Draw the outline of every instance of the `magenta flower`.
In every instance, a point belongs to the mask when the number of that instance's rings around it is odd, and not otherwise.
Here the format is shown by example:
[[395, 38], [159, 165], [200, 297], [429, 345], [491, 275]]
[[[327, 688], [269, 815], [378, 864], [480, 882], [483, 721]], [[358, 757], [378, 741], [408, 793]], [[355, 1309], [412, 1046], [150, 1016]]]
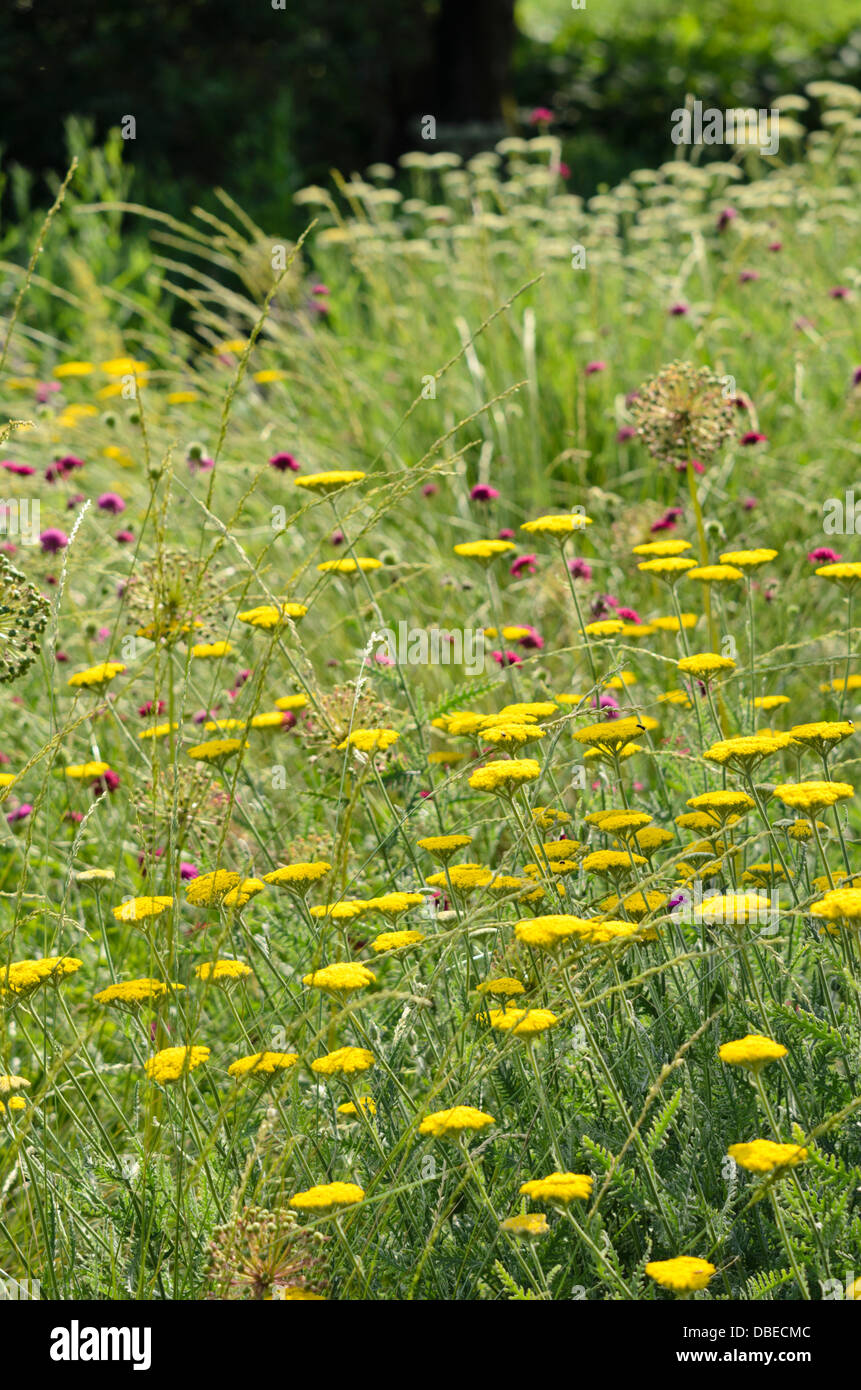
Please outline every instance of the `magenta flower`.
[[668, 308], [668, 313], [672, 316], [685, 316], [689, 311], [689, 306], [683, 302], [677, 302]]
[[503, 653], [500, 651], [493, 651], [492, 655], [497, 664], [501, 666], [517, 666], [522, 665], [522, 659], [516, 654], [510, 651]]
[[66, 510], [73, 510], [87, 499], [83, 493], [75, 493], [69, 496], [66, 506]]
[[97, 500], [97, 506], [101, 509], [109, 512], [115, 516], [125, 510], [125, 502], [118, 494], [111, 492], [101, 494]]
[[65, 652], [61, 650], [57, 650], [55, 654], [55, 660], [60, 663], [65, 663], [69, 660], [68, 656]]
[[573, 578], [588, 581], [592, 579], [592, 570], [589, 564], [583, 559], [578, 557], [568, 561], [568, 569]]
[[602, 693], [597, 699], [593, 699], [591, 703], [594, 708], [606, 711], [606, 717], [611, 720], [617, 718], [619, 713], [619, 707], [618, 702], [615, 697], [608, 693]]
[[328, 286], [322, 283], [317, 283], [312, 288], [311, 293], [315, 295], [328, 295], [330, 291]]
[[510, 528], [502, 528], [498, 533], [498, 539], [503, 540], [513, 540], [515, 537], [515, 531]]
[[861, 365], [854, 370], [852, 377], [852, 386], [857, 387], [861, 382]]
[[188, 881], [197, 877], [199, 873], [198, 869], [193, 864], [181, 861], [180, 868], [180, 876], [182, 881]]
[[734, 208], [728, 207], [721, 211], [716, 224], [718, 232], [723, 232], [737, 216], [737, 212]]
[[439, 491], [438, 487], [435, 483], [429, 482], [423, 486], [421, 490], [423, 496], [428, 497], [436, 495]]
[[488, 484], [477, 484], [471, 489], [470, 496], [470, 500], [485, 502], [497, 499], [500, 495], [499, 491]]
[[836, 300], [842, 300], [850, 298], [850, 291], [848, 287], [844, 286], [836, 286], [829, 290], [829, 297]]
[[41, 533], [39, 539], [42, 550], [47, 553], [56, 553], [66, 547], [69, 543], [67, 535], [62, 531], [57, 528], [49, 528]]
[[807, 557], [809, 562], [818, 564], [835, 563], [842, 559], [842, 555], [827, 547], [818, 547], [808, 553]]
[[[705, 467], [698, 459], [691, 459], [690, 461], [693, 471], [698, 474], [703, 474], [705, 471]], [[681, 473], [686, 472], [687, 466], [687, 462], [683, 461], [675, 464], [675, 470]]]
[[510, 574], [516, 578], [521, 576], [522, 571], [526, 570], [527, 574], [534, 574], [536, 570], [536, 564], [537, 558], [536, 554], [528, 554], [517, 557], [510, 567]]
[[534, 627], [529, 626], [528, 634], [518, 639], [518, 644], [526, 649], [533, 650], [539, 650], [543, 648], [544, 644], [544, 640], [538, 633]]
[[149, 700], [137, 709], [140, 717], [147, 717], [154, 714], [158, 716], [164, 713], [166, 707], [163, 699], [156, 702]]
[[187, 459], [189, 470], [193, 473], [200, 471], [209, 471], [215, 467], [215, 459], [201, 455], [192, 455]]
[[22, 803], [18, 808], [7, 814], [6, 819], [10, 825], [27, 818], [33, 812], [33, 806], [28, 803]]
[[782, 241], [776, 240], [768, 244], [767, 248], [771, 253], [776, 253], [782, 250]]
[[38, 404], [46, 404], [51, 394], [61, 390], [61, 384], [56, 381], [47, 381], [45, 382], [39, 382], [36, 387], [35, 397]]
[[605, 371], [608, 363], [600, 360], [587, 363], [584, 370], [586, 375], [592, 375]]
[[300, 471], [300, 465], [292, 454], [284, 452], [271, 456], [268, 462], [270, 466], [280, 472], [291, 471]]
[[329, 544], [336, 547], [342, 545], [345, 541], [345, 536], [342, 530], [335, 530], [329, 538]]
[[623, 426], [618, 431], [616, 435], [616, 443], [624, 443], [637, 436], [637, 430], [632, 426]]
[[528, 118], [531, 125], [550, 124], [554, 118], [553, 113], [549, 108], [543, 107], [538, 107], [533, 109]]
[[115, 539], [118, 543], [125, 544], [133, 543], [135, 538], [132, 531], [125, 529], [116, 533]]
[[767, 442], [767, 436], [760, 432], [756, 431], [747, 431], [741, 436], [740, 443], [745, 446], [754, 445], [763, 442]]
[[0, 467], [18, 476], [31, 476], [35, 474], [36, 469], [29, 465], [16, 462], [12, 460], [0, 461]]
[[641, 624], [641, 618], [636, 610], [626, 607], [618, 607], [616, 615], [620, 620], [636, 624]]
[[755, 509], [758, 504], [758, 499], [751, 496], [746, 498], [742, 504], [745, 511], [751, 511]]
[[678, 507], [673, 507], [667, 509], [663, 515], [651, 525], [650, 530], [653, 533], [674, 529], [678, 519], [682, 514], [682, 508]]
[[739, 283], [743, 284], [759, 280], [760, 278], [759, 273], [753, 270], [742, 270], [739, 275]]
[[571, 174], [571, 168], [563, 161], [559, 161], [558, 170], [560, 176], [563, 180], [567, 180]]

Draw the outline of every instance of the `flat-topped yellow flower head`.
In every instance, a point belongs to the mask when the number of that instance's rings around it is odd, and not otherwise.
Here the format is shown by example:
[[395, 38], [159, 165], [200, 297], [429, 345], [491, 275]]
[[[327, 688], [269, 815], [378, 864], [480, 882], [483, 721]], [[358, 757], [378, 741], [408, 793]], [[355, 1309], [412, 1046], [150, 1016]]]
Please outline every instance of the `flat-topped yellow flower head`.
[[728, 1148], [728, 1154], [740, 1166], [751, 1172], [765, 1174], [784, 1168], [795, 1166], [807, 1158], [809, 1150], [796, 1144], [782, 1143], [764, 1139], [757, 1139], [749, 1142], [733, 1144]]
[[757, 1073], [765, 1066], [787, 1055], [786, 1047], [761, 1034], [748, 1034], [743, 1038], [722, 1044], [719, 1048], [719, 1056], [722, 1061], [730, 1065], [742, 1066]]
[[364, 1199], [364, 1190], [354, 1183], [333, 1182], [326, 1184], [321, 1184], [296, 1194], [289, 1199], [289, 1205], [295, 1209], [309, 1211], [324, 1211], [358, 1204]]
[[523, 1183], [519, 1190], [521, 1194], [529, 1197], [536, 1201], [559, 1203], [566, 1206], [573, 1201], [584, 1201], [590, 1198], [593, 1186], [593, 1178], [589, 1175], [556, 1171], [543, 1178], [531, 1180]]
[[209, 1046], [175, 1046], [161, 1050], [145, 1062], [145, 1070], [148, 1077], [159, 1084], [167, 1084], [179, 1081], [184, 1076], [207, 1061], [210, 1055]]
[[668, 1260], [648, 1262], [645, 1267], [646, 1274], [661, 1286], [681, 1294], [685, 1294], [705, 1288], [716, 1271], [716, 1267], [704, 1259], [691, 1256], [679, 1256]]
[[328, 494], [361, 481], [366, 477], [365, 471], [357, 470], [330, 470], [301, 476], [294, 479], [295, 486], [323, 494]]
[[336, 962], [303, 976], [303, 983], [314, 988], [327, 989], [341, 994], [366, 987], [376, 981], [376, 976], [363, 964], [352, 962]]
[[476, 1131], [495, 1123], [494, 1116], [470, 1106], [459, 1105], [452, 1108], [434, 1112], [426, 1116], [419, 1125], [419, 1133], [438, 1138], [455, 1136], [468, 1131]]
[[95, 688], [104, 685], [111, 681], [119, 674], [126, 670], [126, 666], [119, 662], [105, 662], [98, 665], [78, 672], [69, 677], [67, 684], [71, 687]]
[[294, 1053], [270, 1051], [264, 1051], [237, 1059], [228, 1066], [228, 1075], [235, 1077], [250, 1075], [273, 1075], [277, 1072], [292, 1068], [298, 1062], [298, 1054]]
[[374, 1066], [375, 1060], [373, 1053], [367, 1049], [351, 1046], [343, 1046], [311, 1062], [311, 1069], [316, 1073], [329, 1076], [359, 1074]]

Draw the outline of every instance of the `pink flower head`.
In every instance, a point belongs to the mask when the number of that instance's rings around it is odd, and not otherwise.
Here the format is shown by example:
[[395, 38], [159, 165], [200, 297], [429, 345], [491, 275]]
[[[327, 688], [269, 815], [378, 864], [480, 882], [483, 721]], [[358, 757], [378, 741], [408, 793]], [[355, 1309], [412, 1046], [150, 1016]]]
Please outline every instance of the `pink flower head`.
[[497, 499], [500, 495], [499, 491], [488, 484], [477, 484], [471, 489], [470, 496], [470, 500], [485, 502]]
[[345, 536], [342, 530], [336, 530], [329, 536], [329, 544], [336, 547], [342, 545], [345, 541]]
[[528, 119], [531, 125], [548, 125], [554, 120], [553, 113], [549, 108], [543, 107], [536, 107], [531, 112]]
[[667, 508], [663, 516], [651, 524], [650, 531], [656, 533], [674, 529], [678, 519], [682, 514], [682, 509], [678, 507]]
[[28, 803], [22, 803], [18, 808], [7, 814], [6, 818], [8, 823], [11, 825], [19, 821], [26, 819], [33, 811], [33, 806]]
[[[693, 471], [698, 474], [702, 474], [706, 471], [704, 466], [698, 459], [691, 459], [690, 461]], [[686, 472], [687, 466], [687, 461], [682, 461], [675, 464], [676, 471], [681, 472]]]
[[56, 381], [46, 381], [37, 383], [35, 397], [38, 404], [45, 404], [48, 400], [51, 394], [60, 390], [62, 385]]
[[669, 307], [668, 312], [671, 316], [685, 316], [689, 311], [689, 306], [683, 302], [677, 302]]
[[759, 273], [753, 270], [742, 270], [739, 275], [739, 283], [743, 284], [759, 280], [760, 276]]
[[118, 494], [111, 492], [101, 494], [97, 500], [97, 506], [101, 509], [109, 512], [115, 516], [125, 510], [125, 502]]
[[116, 532], [115, 539], [118, 543], [125, 544], [133, 543], [135, 538], [133, 532], [127, 529]]
[[137, 713], [142, 717], [147, 717], [154, 714], [160, 716], [165, 710], [166, 706], [164, 700], [159, 700], [156, 702], [149, 700], [139, 707]]
[[65, 533], [57, 528], [49, 528], [40, 534], [39, 541], [43, 552], [48, 553], [56, 553], [66, 547], [69, 542], [68, 538]]
[[522, 660], [518, 655], [510, 651], [504, 653], [500, 651], [493, 651], [492, 655], [497, 664], [501, 666], [517, 666], [522, 665]]
[[808, 553], [807, 557], [809, 562], [818, 564], [835, 563], [842, 559], [842, 555], [830, 548], [826, 547], [818, 547]]
[[188, 457], [188, 464], [189, 470], [193, 473], [200, 471], [209, 471], [215, 467], [215, 459], [201, 455], [196, 455]]
[[238, 672], [235, 683], [238, 688], [242, 686], [250, 677], [252, 673], [251, 669], [245, 668]]
[[857, 387], [861, 382], [861, 365], [854, 370], [852, 377], [852, 386]]
[[599, 360], [587, 363], [584, 369], [586, 375], [592, 375], [605, 371], [608, 364], [604, 361]]
[[428, 497], [436, 495], [439, 490], [437, 484], [430, 482], [423, 486], [421, 490], [423, 496]]
[[592, 570], [590, 565], [583, 559], [578, 557], [568, 561], [568, 569], [573, 578], [588, 581], [592, 579]]
[[760, 432], [756, 431], [747, 431], [741, 436], [740, 443], [745, 446], [749, 446], [764, 442], [767, 442], [767, 436]]
[[637, 430], [632, 426], [622, 426], [618, 431], [616, 437], [616, 442], [620, 443], [624, 443], [637, 436]]
[[836, 286], [829, 290], [829, 297], [836, 300], [848, 299], [850, 296], [850, 291], [848, 287], [844, 286]]
[[636, 624], [641, 624], [641, 619], [637, 611], [626, 607], [618, 607], [616, 614], [618, 618], [624, 621]]
[[108, 769], [100, 776], [95, 779], [91, 785], [94, 797], [98, 797], [102, 795], [106, 792], [112, 793], [120, 786], [120, 779], [118, 774], [111, 769]]
[[35, 474], [36, 469], [29, 465], [16, 462], [12, 460], [6, 460], [0, 463], [0, 467], [18, 476], [31, 476]]
[[65, 652], [61, 650], [57, 650], [55, 654], [55, 660], [60, 663], [65, 663], [69, 660], [68, 656]]
[[611, 720], [617, 718], [619, 714], [619, 707], [618, 702], [614, 696], [605, 692], [595, 699], [592, 700], [592, 707], [606, 712], [606, 717]]
[[782, 250], [782, 241], [776, 240], [768, 244], [767, 248], [769, 252], [776, 253]]
[[105, 641], [109, 639], [111, 635], [111, 629], [106, 626], [98, 628], [97, 637], [99, 641]]
[[312, 286], [311, 294], [324, 296], [329, 295], [330, 291], [328, 286], [322, 283], [318, 283]]
[[536, 554], [526, 554], [516, 558], [510, 567], [510, 574], [515, 577], [520, 577], [523, 570], [530, 575], [535, 573], [537, 557]]
[[758, 504], [758, 500], [752, 496], [744, 499], [743, 504], [743, 509], [746, 511], [751, 511], [755, 509]]
[[378, 665], [388, 667], [394, 667], [395, 663], [392, 657], [387, 652], [380, 650], [375, 655], [375, 660]]
[[564, 180], [570, 179], [571, 171], [570, 166], [563, 161], [559, 161], [558, 170], [560, 177]]
[[728, 207], [722, 210], [717, 221], [717, 231], [723, 232], [737, 216], [737, 212], [734, 208]]
[[285, 452], [281, 452], [271, 457], [268, 462], [270, 466], [280, 472], [291, 471], [300, 471], [300, 465], [292, 454]]
[[498, 539], [503, 540], [513, 540], [515, 537], [515, 531], [510, 528], [502, 528], [498, 533]]
[[83, 493], [74, 493], [69, 496], [66, 506], [66, 510], [73, 510], [87, 499]]
[[524, 636], [517, 639], [519, 645], [526, 649], [533, 650], [539, 650], [543, 648], [544, 644], [544, 640], [534, 627], [529, 626], [528, 633]]

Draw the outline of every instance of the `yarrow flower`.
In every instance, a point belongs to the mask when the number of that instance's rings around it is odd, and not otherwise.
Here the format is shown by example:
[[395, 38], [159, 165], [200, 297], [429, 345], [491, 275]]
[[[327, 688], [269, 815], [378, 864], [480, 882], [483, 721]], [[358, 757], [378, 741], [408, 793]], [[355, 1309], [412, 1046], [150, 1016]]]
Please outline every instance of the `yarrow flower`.
[[364, 1199], [364, 1190], [354, 1183], [334, 1182], [326, 1184], [321, 1184], [296, 1194], [289, 1199], [289, 1205], [299, 1210], [314, 1211], [318, 1210], [323, 1211], [358, 1204]]
[[684, 1294], [705, 1288], [716, 1271], [716, 1267], [704, 1259], [690, 1256], [679, 1256], [672, 1259], [647, 1263], [645, 1267], [646, 1274], [660, 1285], [675, 1292]]
[[210, 1055], [209, 1046], [176, 1046], [161, 1050], [145, 1062], [145, 1070], [148, 1077], [159, 1084], [166, 1084], [178, 1081], [185, 1075], [207, 1061]]
[[337, 992], [348, 992], [366, 987], [376, 981], [376, 976], [363, 964], [351, 962], [338, 962], [321, 968], [303, 977], [303, 983], [315, 988], [327, 989]]
[[363, 480], [366, 476], [365, 472], [358, 470], [334, 470], [305, 475], [294, 479], [295, 486], [326, 494], [339, 490], [345, 487]]
[[589, 1175], [556, 1171], [543, 1178], [531, 1180], [522, 1184], [519, 1189], [520, 1193], [537, 1201], [554, 1202], [566, 1205], [575, 1200], [584, 1201], [590, 1198], [593, 1186], [593, 1178]]
[[143, 978], [112, 984], [94, 996], [95, 1001], [104, 1004], [136, 1005], [164, 998], [169, 989], [182, 990], [185, 986], [175, 983], [168, 985], [161, 981], [149, 978]]
[[329, 1076], [358, 1074], [373, 1067], [375, 1060], [373, 1053], [366, 1049], [346, 1045], [311, 1062], [311, 1069], [316, 1073]]
[[228, 1068], [228, 1075], [238, 1077], [253, 1074], [272, 1075], [279, 1071], [287, 1070], [295, 1065], [298, 1060], [298, 1054], [285, 1052], [265, 1051], [240, 1058], [231, 1063]]
[[515, 787], [529, 781], [536, 780], [540, 775], [541, 770], [538, 762], [532, 759], [513, 759], [501, 761], [494, 761], [475, 771], [468, 779], [470, 787], [476, 790], [493, 792], [505, 795], [510, 794]]
[[730, 1145], [728, 1151], [729, 1156], [741, 1167], [751, 1172], [765, 1174], [784, 1168], [796, 1166], [807, 1158], [808, 1150], [802, 1146], [763, 1139], [757, 1139], [749, 1142]]
[[113, 908], [112, 912], [117, 921], [130, 922], [137, 922], [157, 918], [173, 906], [173, 898], [169, 896], [147, 896], [129, 899], [118, 906]]
[[76, 673], [69, 677], [67, 682], [70, 687], [82, 687], [91, 688], [104, 685], [126, 670], [125, 664], [117, 662], [106, 662], [99, 665]]
[[470, 1106], [459, 1105], [452, 1108], [434, 1112], [426, 1116], [419, 1125], [419, 1133], [438, 1138], [443, 1138], [469, 1131], [476, 1131], [495, 1123], [494, 1116]]
[[[547, 1009], [526, 1009], [510, 1008], [489, 1011], [487, 1017], [491, 1027], [499, 1031], [510, 1032], [519, 1037], [530, 1038], [540, 1035], [556, 1025], [558, 1021], [557, 1016]], [[478, 1015], [481, 1020], [485, 1015]]]
[[722, 1044], [719, 1048], [719, 1058], [727, 1064], [743, 1066], [757, 1073], [766, 1065], [787, 1055], [786, 1047], [761, 1034], [748, 1034], [743, 1038]]
[[391, 729], [354, 729], [337, 747], [338, 751], [342, 751], [350, 747], [365, 753], [384, 751], [394, 744], [399, 738], [398, 732]]

